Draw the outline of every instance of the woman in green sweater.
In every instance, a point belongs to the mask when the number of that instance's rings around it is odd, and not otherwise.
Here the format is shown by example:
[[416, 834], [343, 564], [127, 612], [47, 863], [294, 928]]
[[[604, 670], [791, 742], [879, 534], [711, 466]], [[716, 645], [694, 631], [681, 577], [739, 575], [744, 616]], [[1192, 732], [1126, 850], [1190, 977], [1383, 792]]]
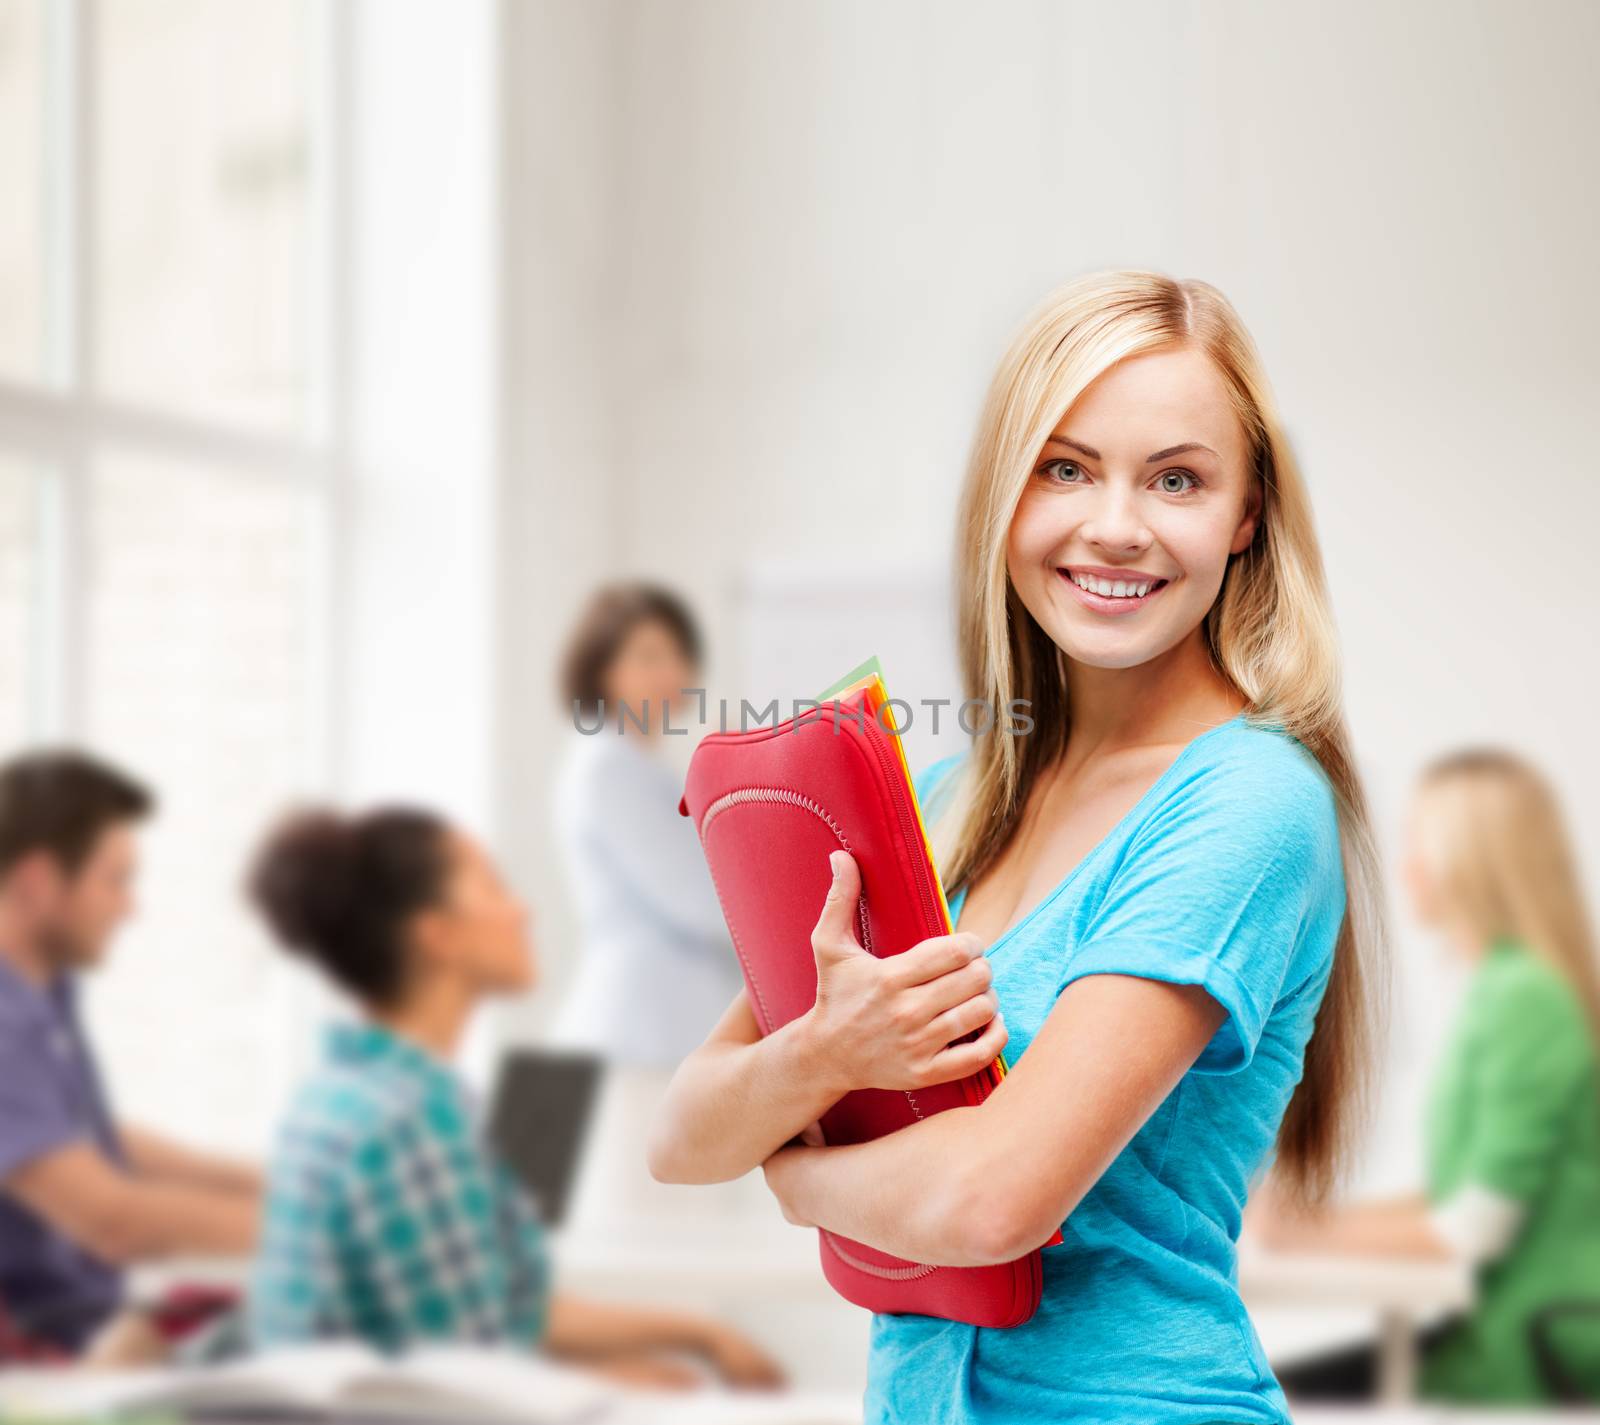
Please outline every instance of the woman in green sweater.
[[[1543, 1336], [1560, 1375], [1593, 1392], [1600, 1376], [1600, 990], [1589, 923], [1556, 798], [1543, 778], [1521, 759], [1497, 750], [1469, 750], [1436, 761], [1423, 775], [1413, 809], [1404, 877], [1419, 918], [1473, 961], [1472, 977], [1434, 1080], [1425, 1124], [1426, 1192], [1413, 1198], [1360, 1204], [1316, 1218], [1290, 1215], [1270, 1192], [1251, 1214], [1257, 1239], [1283, 1249], [1465, 1258], [1476, 1268], [1477, 1292], [1473, 1309], [1424, 1334], [1419, 1389], [1426, 1397], [1467, 1402], [1544, 1400], [1558, 1387], [1538, 1342]], [[1367, 1346], [1279, 1372], [1286, 1391], [1299, 1399], [1370, 1394], [1375, 1352]]]

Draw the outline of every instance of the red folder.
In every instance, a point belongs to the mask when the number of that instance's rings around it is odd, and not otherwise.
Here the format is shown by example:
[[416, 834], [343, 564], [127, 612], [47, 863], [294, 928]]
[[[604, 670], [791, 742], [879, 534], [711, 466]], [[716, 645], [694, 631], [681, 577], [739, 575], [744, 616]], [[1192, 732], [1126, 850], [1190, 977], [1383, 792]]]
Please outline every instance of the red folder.
[[[691, 756], [680, 811], [695, 823], [763, 1035], [808, 1012], [816, 1000], [816, 968], [809, 939], [829, 888], [828, 854], [843, 847], [859, 866], [862, 889], [856, 926], [862, 946], [878, 956], [896, 954], [952, 929], [897, 736], [880, 713], [881, 683], [855, 689], [774, 726], [707, 734]], [[1039, 1248], [1007, 1264], [963, 1267], [917, 1263], [819, 1228], [819, 1253], [825, 1277], [844, 1298], [878, 1313], [917, 1313], [996, 1328], [1021, 1324], [1038, 1309], [1042, 1278]], [[910, 1091], [865, 1088], [850, 1092], [819, 1119], [824, 1141], [831, 1146], [871, 1140], [954, 1106], [981, 1104], [1005, 1072], [998, 1061], [972, 1076]]]

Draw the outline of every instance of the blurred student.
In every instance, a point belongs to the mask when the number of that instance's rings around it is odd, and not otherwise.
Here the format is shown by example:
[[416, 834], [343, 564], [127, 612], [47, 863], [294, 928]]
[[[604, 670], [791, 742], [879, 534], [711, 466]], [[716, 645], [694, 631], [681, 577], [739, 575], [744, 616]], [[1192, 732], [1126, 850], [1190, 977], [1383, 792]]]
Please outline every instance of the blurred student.
[[248, 1335], [258, 1347], [349, 1335], [391, 1351], [431, 1337], [536, 1346], [635, 1383], [692, 1384], [698, 1373], [654, 1352], [675, 1347], [703, 1355], [730, 1383], [769, 1385], [781, 1379], [774, 1365], [744, 1336], [704, 1316], [583, 1301], [551, 1290], [544, 1229], [533, 1202], [486, 1143], [479, 1107], [450, 1062], [474, 1009], [491, 995], [526, 990], [535, 977], [525, 914], [482, 847], [464, 832], [427, 811], [393, 807], [350, 817], [315, 808], [290, 817], [267, 839], [250, 873], [251, 896], [285, 946], [309, 959], [360, 1003], [362, 1019], [329, 1028], [323, 1061], [297, 1092], [281, 1130], [269, 1174], [264, 1229], [249, 1300]]
[[152, 811], [153, 797], [127, 775], [83, 753], [61, 750], [21, 755], [0, 766], [0, 1298], [14, 1329], [47, 1346], [78, 1355], [112, 1319], [122, 1301], [124, 1266], [181, 1253], [245, 1254], [254, 1246], [261, 1183], [256, 1171], [180, 1147], [149, 1131], [115, 1121], [77, 1011], [77, 975], [103, 963], [116, 928], [132, 912], [137, 824]]
[[694, 827], [677, 812], [683, 777], [671, 761], [667, 744], [690, 741], [688, 719], [697, 706], [681, 691], [698, 684], [702, 641], [689, 610], [674, 594], [649, 584], [619, 583], [599, 588], [580, 618], [566, 652], [562, 683], [573, 730], [555, 796], [556, 833], [584, 929], [575, 980], [550, 1030], [549, 1043], [595, 1051], [611, 1063], [671, 1070], [698, 1045], [743, 983]]
[[[1477, 1268], [1478, 1298], [1470, 1311], [1425, 1335], [1420, 1390], [1427, 1396], [1466, 1402], [1533, 1401], [1550, 1397], [1552, 1384], [1537, 1358], [1541, 1316], [1573, 1307], [1590, 1315], [1565, 1333], [1551, 1328], [1548, 1339], [1570, 1375], [1594, 1383], [1600, 1322], [1600, 991], [1591, 930], [1555, 795], [1537, 771], [1509, 752], [1473, 749], [1443, 757], [1424, 771], [1412, 809], [1404, 877], [1417, 917], [1472, 963], [1471, 979], [1433, 1085], [1425, 1128], [1427, 1191], [1410, 1199], [1354, 1205], [1318, 1220], [1288, 1215], [1270, 1192], [1251, 1216], [1266, 1244], [1304, 1250], [1465, 1259]], [[1369, 1346], [1343, 1351], [1281, 1372], [1286, 1389], [1302, 1398], [1371, 1396], [1376, 1352]]]

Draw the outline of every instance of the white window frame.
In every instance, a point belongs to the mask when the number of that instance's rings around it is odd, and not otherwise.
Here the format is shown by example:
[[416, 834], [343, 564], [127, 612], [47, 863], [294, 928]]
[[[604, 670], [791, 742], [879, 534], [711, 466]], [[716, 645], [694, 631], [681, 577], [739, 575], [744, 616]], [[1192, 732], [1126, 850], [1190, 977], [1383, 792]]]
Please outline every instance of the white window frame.
[[[336, 782], [342, 733], [345, 590], [339, 552], [348, 544], [354, 460], [350, 432], [352, 327], [350, 213], [352, 18], [349, 0], [305, 0], [311, 44], [311, 185], [309, 398], [302, 433], [270, 434], [107, 397], [94, 367], [96, 210], [95, 94], [91, 82], [104, 0], [39, 0], [45, 24], [42, 58], [45, 290], [42, 375], [32, 382], [0, 377], [0, 456], [13, 457], [32, 477], [37, 518], [25, 743], [84, 744], [89, 735], [86, 588], [90, 472], [98, 452], [114, 451], [196, 465], [211, 478], [259, 480], [306, 493], [314, 545], [306, 613], [314, 644], [308, 653], [304, 775], [308, 786], [330, 791]], [[279, 1052], [262, 1068], [270, 1097], [282, 1095], [312, 1048], [307, 1021], [325, 1008], [325, 1001], [283, 960], [271, 971]]]
[[218, 479], [261, 479], [308, 494], [317, 546], [309, 625], [318, 635], [307, 673], [311, 784], [330, 785], [336, 721], [339, 617], [335, 554], [346, 522], [350, 481], [349, 398], [348, 107], [348, 15], [342, 0], [305, 0], [312, 42], [310, 322], [310, 405], [303, 434], [266, 434], [107, 397], [100, 389], [93, 348], [98, 296], [95, 285], [96, 100], [92, 77], [103, 0], [43, 0], [43, 146], [46, 285], [43, 377], [36, 383], [0, 378], [0, 454], [20, 458], [34, 473], [39, 519], [35, 542], [39, 575], [30, 637], [33, 653], [27, 730], [30, 741], [79, 742], [87, 735], [84, 601], [89, 472], [97, 451], [114, 450], [198, 464]]

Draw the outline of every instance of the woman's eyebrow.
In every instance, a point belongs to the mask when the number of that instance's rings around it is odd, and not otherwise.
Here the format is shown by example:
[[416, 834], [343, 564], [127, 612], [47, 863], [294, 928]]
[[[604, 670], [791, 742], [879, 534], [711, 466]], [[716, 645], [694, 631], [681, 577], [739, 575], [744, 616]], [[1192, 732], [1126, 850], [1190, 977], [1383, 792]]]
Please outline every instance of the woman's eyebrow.
[[1198, 450], [1205, 451], [1215, 456], [1216, 452], [1209, 447], [1197, 442], [1186, 442], [1157, 452], [1147, 457], [1146, 464], [1152, 463], [1182, 453]]
[[[1161, 450], [1146, 458], [1146, 465], [1179, 454], [1195, 450], [1202, 450], [1215, 456], [1217, 453], [1209, 447], [1197, 442], [1187, 442]], [[1047, 443], [1054, 443], [1070, 447], [1092, 459], [1098, 460], [1102, 458], [1099, 452], [1093, 448], [1053, 432], [1048, 438]]]

